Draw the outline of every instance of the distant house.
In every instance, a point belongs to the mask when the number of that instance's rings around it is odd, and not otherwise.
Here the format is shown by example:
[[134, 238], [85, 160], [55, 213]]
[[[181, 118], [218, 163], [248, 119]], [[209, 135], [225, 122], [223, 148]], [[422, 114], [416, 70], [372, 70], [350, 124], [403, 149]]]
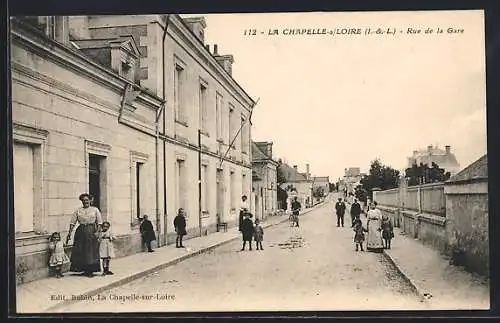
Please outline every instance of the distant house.
[[287, 181], [279, 186], [287, 191], [289, 199], [290, 200], [296, 196], [303, 207], [305, 207], [310, 205], [312, 201], [313, 183], [309, 170], [309, 164], [306, 164], [306, 173], [299, 173], [297, 164], [292, 167], [285, 163], [282, 163], [280, 166]]
[[278, 207], [277, 190], [277, 166], [280, 164], [272, 158], [272, 142], [252, 142], [252, 189], [254, 197], [254, 211], [257, 218], [262, 219], [276, 211]]
[[430, 167], [433, 162], [437, 164], [441, 168], [445, 169], [445, 172], [450, 172], [451, 176], [455, 174], [460, 170], [460, 166], [457, 160], [455, 155], [451, 151], [451, 146], [445, 146], [445, 150], [441, 149], [436, 146], [429, 145], [426, 149], [414, 150], [412, 156], [408, 157], [408, 167], [412, 167], [413, 163], [418, 165], [421, 163], [426, 164]]
[[320, 187], [324, 189], [324, 192], [326, 196], [329, 192], [329, 177], [327, 176], [314, 176], [316, 177], [312, 177], [313, 183], [313, 189], [314, 191]]
[[349, 194], [351, 192], [354, 193], [355, 186], [359, 185], [362, 178], [364, 174], [362, 174], [359, 167], [352, 167], [350, 168], [345, 168], [345, 173], [342, 182], [342, 192], [345, 188]]

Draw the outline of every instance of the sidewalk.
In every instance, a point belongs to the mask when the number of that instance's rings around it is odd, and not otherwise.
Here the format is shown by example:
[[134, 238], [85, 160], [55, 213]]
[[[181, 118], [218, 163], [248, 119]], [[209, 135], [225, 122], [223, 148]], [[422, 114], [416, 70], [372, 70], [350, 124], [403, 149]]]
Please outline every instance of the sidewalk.
[[429, 305], [431, 309], [450, 310], [460, 309], [469, 310], [490, 309], [490, 303], [489, 284], [482, 278], [468, 272], [460, 267], [450, 265], [448, 260], [436, 250], [429, 246], [425, 245], [420, 241], [406, 236], [399, 228], [394, 228], [395, 239], [392, 240], [391, 250], [384, 250], [384, 254], [391, 261], [413, 286], [417, 292]]
[[[139, 253], [115, 259], [111, 262], [111, 267], [116, 269], [115, 275], [109, 276], [97, 276], [91, 279], [66, 273], [65, 277], [60, 279], [46, 278], [17, 286], [16, 297], [17, 313], [36, 313], [49, 312], [73, 302], [70, 297], [83, 295], [90, 296], [98, 294], [160, 270], [189, 258], [203, 253], [240, 238], [237, 226], [225, 232], [219, 232], [200, 237], [196, 237], [185, 241], [186, 248], [176, 248], [171, 245], [155, 249], [155, 253]], [[287, 215], [269, 217], [262, 224], [264, 228], [270, 227], [288, 221]], [[305, 210], [302, 215], [306, 214], [327, 204], [321, 203], [315, 207]]]
[[[428, 304], [430, 309], [437, 310], [478, 310], [490, 308], [490, 300], [489, 283], [482, 278], [468, 272], [463, 268], [451, 265], [448, 259], [431, 246], [424, 245], [422, 241], [409, 237], [399, 228], [394, 228], [395, 237], [391, 244], [391, 249], [384, 250], [384, 254], [395, 266], [400, 273], [412, 286], [418, 295]], [[350, 204], [347, 204], [346, 217], [350, 222]], [[366, 225], [366, 217], [362, 216], [363, 225]]]

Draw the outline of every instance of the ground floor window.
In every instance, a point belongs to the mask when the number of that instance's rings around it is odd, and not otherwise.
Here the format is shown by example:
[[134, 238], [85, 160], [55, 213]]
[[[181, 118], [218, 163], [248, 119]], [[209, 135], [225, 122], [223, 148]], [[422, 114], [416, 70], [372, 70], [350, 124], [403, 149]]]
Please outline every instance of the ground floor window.
[[13, 163], [14, 185], [14, 202], [15, 224], [15, 231], [20, 233], [29, 232], [34, 230], [34, 191], [35, 187], [34, 182], [34, 149], [33, 145], [22, 143], [14, 143], [13, 148]]

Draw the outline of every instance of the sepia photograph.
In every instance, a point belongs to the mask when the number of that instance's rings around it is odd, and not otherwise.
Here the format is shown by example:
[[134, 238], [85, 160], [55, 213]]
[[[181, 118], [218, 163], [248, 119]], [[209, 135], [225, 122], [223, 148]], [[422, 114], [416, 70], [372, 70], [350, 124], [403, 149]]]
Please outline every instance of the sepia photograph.
[[254, 312], [490, 310], [490, 263], [486, 105], [485, 15], [483, 10], [430, 10], [426, 11], [383, 11], [105, 15], [11, 16], [9, 21], [12, 119], [13, 229], [16, 310], [18, 314]]

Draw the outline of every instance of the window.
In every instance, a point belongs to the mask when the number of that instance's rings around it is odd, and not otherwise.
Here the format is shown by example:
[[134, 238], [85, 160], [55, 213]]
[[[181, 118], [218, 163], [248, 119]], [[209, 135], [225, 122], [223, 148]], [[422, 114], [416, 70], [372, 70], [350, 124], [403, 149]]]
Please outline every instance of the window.
[[15, 143], [13, 147], [13, 160], [14, 182], [14, 200], [15, 222], [15, 231], [20, 233], [34, 231], [34, 204], [34, 155], [33, 148], [31, 145], [23, 143]]
[[[230, 144], [233, 142], [234, 138], [235, 133], [234, 126], [234, 120], [233, 122], [234, 116], [234, 105], [233, 107], [230, 103], [229, 106], [229, 117], [228, 121], [229, 127], [229, 140], [228, 144]], [[234, 143], [233, 143], [232, 147], [234, 150]]]
[[245, 126], [246, 122], [244, 117], [242, 115], [241, 120], [241, 129], [239, 135], [239, 146], [242, 152], [246, 152], [244, 148], [244, 143], [243, 145], [244, 139], [244, 134]]
[[200, 84], [199, 97], [199, 102], [200, 124], [200, 129], [206, 134], [208, 134], [208, 124], [207, 97], [207, 86], [204, 84]]
[[209, 202], [209, 195], [208, 177], [207, 179], [208, 171], [208, 165], [202, 165], [201, 179], [202, 183], [201, 202], [201, 207], [202, 211], [204, 211], [208, 212], [209, 208], [208, 202]]
[[223, 131], [222, 130], [222, 97], [218, 92], [216, 95], [216, 138], [217, 140], [221, 140]]
[[13, 168], [14, 190], [14, 208], [15, 230], [16, 234], [30, 232], [40, 233], [46, 230], [45, 224], [46, 222], [44, 207], [44, 181], [43, 177], [44, 171], [44, 154], [45, 144], [49, 133], [45, 130], [34, 128], [30, 126], [13, 123]]
[[183, 100], [183, 84], [184, 70], [181, 66], [176, 64], [175, 68], [174, 81], [174, 93], [175, 115], [176, 121], [187, 123], [187, 118]]
[[231, 210], [237, 209], [236, 208], [236, 195], [235, 188], [236, 190], [235, 179], [235, 173], [236, 172], [232, 171], [230, 173], [230, 206]]
[[249, 121], [247, 121], [242, 115], [242, 121], [243, 125], [242, 128], [242, 132], [241, 141], [242, 139], [241, 148], [243, 153], [247, 154], [249, 153], [250, 145], [250, 137], [249, 128], [250, 126]]
[[247, 195], [248, 198], [247, 186], [246, 175], [246, 174], [242, 174], [242, 195]]
[[109, 145], [91, 141], [85, 140], [85, 153], [87, 157], [86, 161], [86, 165], [88, 189], [89, 194], [93, 195], [92, 205], [98, 207], [103, 215], [103, 219], [109, 221], [108, 217], [108, 170], [107, 157], [111, 149]]
[[92, 197], [92, 205], [100, 209], [101, 209], [101, 185], [102, 181], [101, 176], [101, 164], [104, 157], [92, 154], [89, 154], [89, 193]]
[[121, 64], [121, 66], [122, 76], [126, 78], [126, 79], [133, 80], [131, 71], [132, 73], [132, 68], [130, 64], [122, 61]]
[[131, 193], [130, 197], [131, 203], [131, 222], [129, 222], [133, 225], [137, 224], [137, 217], [142, 217], [142, 215], [147, 214], [145, 200], [147, 195], [146, 188], [148, 184], [146, 176], [147, 176], [147, 171], [145, 167], [147, 167], [147, 163], [149, 156], [143, 153], [135, 151], [130, 151], [130, 177]]
[[175, 182], [175, 204], [176, 208], [175, 213], [180, 208], [186, 208], [187, 206], [185, 202], [186, 193], [185, 165], [185, 161], [182, 159], [177, 159], [175, 173], [176, 171]]

